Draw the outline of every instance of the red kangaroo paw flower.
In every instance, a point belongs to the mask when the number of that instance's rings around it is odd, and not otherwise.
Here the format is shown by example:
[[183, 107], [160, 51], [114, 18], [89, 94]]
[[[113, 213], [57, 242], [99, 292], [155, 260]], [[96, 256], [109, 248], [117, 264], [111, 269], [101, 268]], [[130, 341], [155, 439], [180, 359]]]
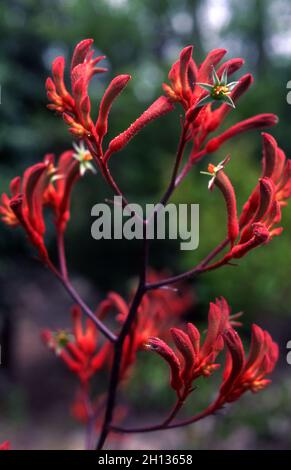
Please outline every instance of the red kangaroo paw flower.
[[100, 346], [98, 342], [99, 335], [96, 327], [93, 321], [87, 319], [84, 325], [82, 322], [82, 313], [79, 306], [73, 306], [71, 313], [72, 315], [73, 329], [72, 333], [64, 331], [58, 331], [54, 333], [48, 330], [44, 330], [41, 335], [45, 344], [60, 357], [70, 370], [78, 376], [80, 381], [84, 385], [88, 385], [89, 381], [96, 372], [109, 364], [109, 360], [111, 356], [111, 347], [106, 343]]
[[70, 150], [61, 154], [57, 162], [56, 169], [56, 180], [49, 184], [44, 196], [44, 203], [51, 206], [54, 212], [55, 218], [55, 224], [58, 232], [64, 232], [70, 217], [71, 194], [74, 186], [81, 176], [82, 165], [88, 164], [92, 158], [91, 154], [84, 148], [79, 148], [76, 153]]
[[85, 39], [78, 43], [74, 50], [74, 51], [71, 63], [71, 70], [72, 70], [79, 64], [84, 62], [95, 40], [91, 39]]
[[224, 71], [225, 70], [227, 70], [228, 77], [237, 71], [244, 65], [245, 61], [241, 58], [234, 58], [229, 60], [228, 60], [225, 62], [218, 68], [217, 73], [218, 77], [221, 78]]
[[260, 129], [272, 126], [278, 123], [278, 117], [273, 114], [261, 114], [242, 121], [232, 126], [227, 130], [223, 133], [216, 137], [210, 140], [206, 145], [206, 151], [210, 153], [216, 151], [224, 142], [237, 135], [244, 132], [254, 129]]
[[257, 207], [251, 217], [249, 222], [242, 231], [239, 243], [243, 243], [247, 241], [251, 237], [252, 231], [252, 225], [255, 223], [261, 222], [268, 214], [270, 210], [273, 203], [275, 192], [275, 188], [273, 183], [270, 178], [264, 177], [259, 180], [258, 192]]
[[22, 178], [18, 177], [13, 179], [10, 185], [11, 197], [5, 194], [1, 196], [0, 213], [3, 221], [9, 225], [14, 226], [21, 225], [26, 232], [30, 241], [36, 246], [43, 261], [47, 261], [47, 254], [43, 237], [46, 229], [43, 214], [44, 205], [50, 205], [54, 211], [55, 219], [55, 224], [58, 232], [64, 231], [70, 216], [70, 205], [71, 193], [74, 185], [81, 175], [82, 171], [90, 168], [91, 153], [81, 146], [76, 153], [69, 151], [63, 153], [58, 160], [55, 168], [53, 155], [46, 155], [43, 162], [29, 167], [24, 173]]
[[92, 39], [86, 39], [78, 44], [75, 49], [71, 63], [71, 95], [67, 89], [64, 82], [64, 76], [65, 62], [63, 57], [56, 58], [52, 66], [52, 72], [53, 78], [47, 78], [46, 85], [47, 95], [50, 102], [49, 108], [58, 112], [62, 113], [65, 121], [70, 127], [69, 129], [72, 134], [80, 138], [97, 137], [95, 133], [95, 128], [90, 115], [90, 100], [88, 94], [88, 89], [90, 81], [95, 74], [104, 72], [106, 69], [96, 66], [105, 56], [93, 58], [94, 52], [91, 48], [93, 43]]
[[249, 390], [255, 393], [266, 387], [271, 381], [265, 377], [273, 371], [278, 359], [278, 347], [269, 334], [256, 325], [252, 325], [252, 337], [250, 350], [248, 358], [246, 360], [242, 343], [236, 332], [229, 330], [224, 333], [224, 337], [228, 350], [228, 354], [227, 361], [224, 373], [224, 377], [217, 402], [221, 406], [227, 402], [232, 402], [236, 400], [244, 393]]
[[215, 49], [208, 53], [208, 54], [198, 69], [198, 72], [197, 81], [203, 83], [208, 83], [210, 79], [212, 73], [213, 67], [217, 67], [216, 66], [221, 60], [227, 52], [227, 50], [225, 49]]
[[251, 237], [246, 242], [240, 243], [233, 247], [229, 255], [226, 255], [227, 259], [236, 258], [236, 259], [240, 258], [244, 256], [253, 249], [266, 243], [270, 240], [270, 233], [267, 227], [264, 224], [258, 223], [253, 224]]
[[257, 210], [260, 198], [259, 190], [258, 186], [257, 186], [245, 204], [244, 204], [242, 212], [239, 218], [239, 223], [240, 229], [241, 229], [247, 225], [253, 217]]
[[158, 338], [153, 338], [149, 338], [147, 344], [145, 345], [146, 349], [150, 350], [155, 352], [165, 359], [168, 364], [170, 368], [171, 374], [170, 382], [172, 387], [178, 394], [180, 390], [183, 385], [183, 382], [180, 375], [181, 369], [180, 361], [174, 352], [165, 342]]
[[101, 143], [105, 134], [106, 136], [108, 125], [108, 116], [112, 105], [117, 96], [121, 93], [126, 86], [131, 77], [130, 75], [121, 75], [114, 78], [110, 84], [105, 92], [101, 101], [99, 113], [97, 122], [96, 126], [96, 130], [99, 137]]
[[[220, 302], [217, 298], [216, 303], [210, 303], [208, 315], [208, 327], [206, 336], [203, 345], [201, 349], [201, 355], [205, 358], [213, 354], [217, 347], [217, 340], [221, 339], [221, 335], [224, 330], [228, 324], [229, 314], [229, 310], [227, 313], [223, 308], [222, 310]], [[219, 341], [219, 346], [218, 350], [222, 349], [223, 343], [221, 345], [221, 341]]]
[[[158, 338], [150, 338], [149, 344], [151, 345], [153, 340], [153, 349], [157, 348], [157, 352], [167, 361], [173, 361], [173, 367], [177, 375], [179, 370], [179, 379], [178, 396], [184, 399], [191, 391], [192, 382], [200, 376], [209, 377], [221, 365], [215, 362], [218, 355], [222, 350], [224, 346], [223, 333], [226, 329], [231, 328], [232, 317], [230, 317], [230, 308], [224, 298], [218, 298], [215, 303], [210, 304], [208, 319], [208, 327], [206, 337], [202, 346], [201, 343], [201, 337], [197, 328], [191, 322], [187, 326], [187, 334], [180, 329], [176, 328], [171, 328], [171, 333], [176, 346], [183, 359], [183, 364], [178, 359], [179, 369], [176, 361], [178, 358], [173, 350], [163, 341]], [[238, 316], [234, 314], [234, 319]], [[183, 385], [183, 392], [181, 389]]]
[[[65, 111], [66, 105], [71, 107], [75, 104], [67, 89], [65, 85], [64, 80], [65, 61], [63, 57], [57, 57], [54, 61], [52, 65], [52, 71], [56, 93], [62, 98], [62, 102], [64, 102], [63, 106]], [[48, 88], [52, 87], [52, 83], [50, 80], [47, 84]]]
[[[222, 123], [231, 110], [231, 107], [226, 104], [222, 104], [219, 108], [213, 111], [209, 120], [207, 127], [208, 132], [212, 132], [218, 128]], [[235, 104], [236, 104], [243, 94], [246, 93], [249, 88], [253, 82], [253, 78], [251, 74], [247, 74], [240, 78], [238, 83], [230, 94], [230, 96]]]
[[14, 226], [21, 225], [25, 231], [31, 243], [37, 248], [40, 257], [45, 263], [48, 258], [43, 238], [45, 227], [43, 216], [43, 195], [46, 188], [51, 170], [51, 163], [49, 158], [47, 162], [34, 165], [30, 167], [25, 171], [22, 179], [18, 177], [12, 180], [10, 187], [12, 198], [3, 193], [1, 200], [0, 213], [2, 216], [2, 220], [9, 225]]
[[196, 356], [199, 354], [200, 350], [200, 335], [199, 331], [196, 327], [196, 326], [191, 323], [188, 323], [187, 326], [188, 335], [192, 343], [195, 355]]
[[233, 387], [233, 385], [242, 372], [243, 370], [245, 359], [245, 355], [243, 345], [239, 336], [237, 332], [233, 329], [229, 329], [224, 332], [223, 336], [229, 352], [228, 359], [228, 363], [225, 371], [224, 372], [223, 383], [220, 389], [220, 396], [222, 401], [228, 401], [230, 394], [230, 392]]
[[170, 99], [174, 101], [179, 101], [183, 106], [186, 109], [191, 105], [192, 95], [196, 81], [197, 73], [197, 67], [195, 63], [192, 58], [193, 46], [187, 46], [181, 51], [179, 59], [176, 63], [174, 63], [168, 75], [169, 80], [171, 84], [170, 86], [164, 83], [163, 88], [165, 92]]
[[[2, 219], [4, 223], [10, 226], [15, 226], [19, 225], [19, 221], [15, 214], [13, 210], [11, 209], [10, 204], [11, 199], [7, 194], [3, 193], [1, 196], [0, 213]], [[12, 198], [18, 195], [20, 191], [21, 187], [21, 178], [19, 177], [15, 177], [10, 183], [9, 187], [11, 195]]]
[[170, 330], [174, 341], [177, 348], [183, 356], [184, 364], [183, 369], [181, 375], [182, 378], [185, 383], [189, 382], [191, 380], [192, 372], [193, 365], [195, 364], [195, 354], [193, 346], [191, 341], [188, 335], [181, 330], [177, 328], [173, 328]]
[[180, 59], [179, 64], [180, 68], [179, 71], [181, 87], [182, 94], [185, 99], [187, 101], [191, 99], [192, 90], [194, 85], [193, 78], [195, 81], [195, 77], [192, 77], [192, 83], [190, 83], [189, 78], [189, 65], [192, 58], [193, 48], [193, 46], [189, 46], [185, 48], [184, 48], [180, 55]]
[[12, 210], [25, 231], [27, 236], [31, 243], [35, 246], [38, 251], [40, 259], [46, 263], [48, 259], [48, 255], [43, 240], [43, 236], [38, 233], [30, 224], [25, 212], [25, 202], [24, 195], [21, 194], [14, 197], [10, 200], [10, 206], [11, 210]]
[[[269, 232], [269, 237], [266, 238], [266, 242], [273, 237], [279, 235], [282, 231], [281, 227], [272, 228], [281, 221], [281, 206], [286, 204], [286, 199], [290, 197], [289, 189], [291, 182], [291, 165], [287, 162], [284, 153], [278, 148], [275, 140], [268, 134], [263, 134], [263, 171], [262, 169], [263, 178], [259, 178], [259, 183], [244, 206], [240, 219], [240, 227], [242, 231], [239, 244], [243, 244], [251, 239], [253, 235], [252, 224], [259, 222], [265, 226], [263, 231], [266, 236], [266, 228]], [[252, 239], [249, 245], [256, 244], [256, 237]], [[268, 174], [269, 177], [263, 176]]]
[[269, 134], [267, 133], [262, 133], [263, 141], [263, 158], [262, 162], [263, 166], [263, 176], [271, 178], [273, 174], [276, 164], [278, 148], [276, 140]]
[[82, 320], [82, 312], [80, 307], [76, 306], [72, 309], [73, 327], [74, 335], [78, 346], [84, 353], [89, 355], [93, 353], [96, 349], [97, 343], [97, 331], [95, 326], [93, 322], [89, 319], [86, 320], [86, 326], [85, 331], [83, 331]]
[[116, 137], [110, 142], [108, 150], [105, 156], [105, 160], [108, 160], [112, 154], [119, 151], [123, 149], [136, 134], [141, 131], [141, 129], [147, 125], [152, 121], [173, 110], [174, 108], [172, 104], [168, 98], [161, 96], [126, 130], [120, 134]]
[[229, 160], [229, 158], [223, 162], [216, 167], [211, 164], [208, 166], [208, 170], [211, 175], [213, 175], [211, 180], [209, 184], [209, 189], [213, 189], [213, 185], [217, 186], [222, 193], [226, 204], [227, 209], [228, 221], [228, 236], [232, 246], [239, 235], [239, 227], [237, 213], [237, 208], [235, 192], [232, 184], [230, 180], [223, 170], [224, 166]]

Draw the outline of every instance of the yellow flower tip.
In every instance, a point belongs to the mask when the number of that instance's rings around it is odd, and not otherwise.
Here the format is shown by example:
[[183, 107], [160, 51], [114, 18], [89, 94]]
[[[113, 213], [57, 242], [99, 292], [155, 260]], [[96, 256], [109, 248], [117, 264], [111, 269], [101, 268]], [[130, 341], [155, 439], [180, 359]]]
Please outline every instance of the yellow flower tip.
[[215, 85], [213, 89], [213, 94], [218, 97], [218, 96], [222, 96], [226, 95], [230, 93], [229, 88], [225, 85]]

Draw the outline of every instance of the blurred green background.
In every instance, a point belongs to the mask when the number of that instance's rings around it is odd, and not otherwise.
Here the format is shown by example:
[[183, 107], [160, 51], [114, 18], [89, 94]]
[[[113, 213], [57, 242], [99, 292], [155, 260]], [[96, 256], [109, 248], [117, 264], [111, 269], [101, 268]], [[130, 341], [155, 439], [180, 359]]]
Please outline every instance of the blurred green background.
[[[170, 65], [176, 60], [182, 47], [194, 43], [194, 56], [198, 63], [211, 48], [224, 47], [229, 50], [229, 57], [243, 57], [246, 62], [241, 74], [252, 71], [256, 82], [227, 119], [226, 127], [254, 114], [268, 111], [279, 115], [280, 124], [270, 131], [289, 156], [291, 154], [290, 122], [291, 108], [286, 101], [291, 59], [291, 4], [287, 0], [47, 0], [2, 1], [0, 4], [0, 83], [1, 83], [1, 106], [0, 106], [0, 191], [6, 191], [12, 177], [22, 172], [28, 165], [39, 161], [47, 151], [58, 154], [72, 145], [72, 139], [61, 119], [46, 109], [45, 78], [49, 75], [51, 62], [57, 55], [64, 55], [69, 60], [76, 42], [91, 36], [99, 53], [106, 55], [109, 73], [94, 78], [90, 88], [94, 116], [105, 87], [114, 74], [130, 73], [133, 77], [126, 90], [116, 102], [110, 116], [110, 138], [126, 128], [161, 93], [161, 83], [166, 80]], [[198, 430], [185, 432], [184, 441], [176, 446], [223, 447], [225, 436], [238, 430], [251, 429], [250, 443], [258, 441], [257, 446], [285, 446], [285, 428], [290, 432], [291, 425], [284, 420], [290, 413], [288, 390], [289, 370], [285, 360], [286, 342], [291, 338], [290, 310], [291, 214], [288, 206], [283, 214], [284, 233], [270, 244], [242, 259], [238, 268], [224, 268], [195, 280], [196, 306], [192, 318], [203, 320], [210, 300], [224, 294], [235, 311], [244, 310], [246, 324], [254, 321], [270, 329], [279, 342], [282, 351], [278, 408], [273, 413], [283, 435], [269, 436], [271, 425], [263, 420], [273, 404], [270, 397], [276, 390], [266, 392], [266, 404], [260, 401], [261, 420], [257, 408], [258, 398], [250, 397], [245, 425], [238, 410], [227, 419], [226, 428], [207, 431], [202, 427], [202, 438], [195, 434]], [[27, 390], [25, 379], [29, 374], [24, 364], [23, 352], [32, 360], [31, 378], [35, 375], [35, 355], [27, 350], [34, 344], [37, 351], [39, 327], [68, 324], [67, 307], [70, 303], [46, 273], [34, 261], [32, 253], [20, 233], [2, 226], [0, 239], [0, 313], [2, 318], [2, 344], [6, 345], [3, 380], [0, 375], [0, 391], [4, 401], [0, 408], [8, 423], [31, 422], [33, 411], [42, 412], [45, 399], [38, 395], [33, 400]], [[111, 195], [99, 176], [89, 175], [78, 184], [73, 196], [72, 219], [67, 234], [69, 266], [81, 290], [94, 302], [107, 290], [115, 289], [123, 294], [137, 273], [140, 244], [126, 241], [94, 241], [90, 234], [92, 205]], [[179, 137], [179, 109], [147, 127], [123, 152], [112, 158], [112, 172], [129, 199], [136, 202], [157, 202], [168, 182]], [[207, 169], [208, 157], [187, 178], [172, 200], [176, 202], [200, 203], [200, 244], [197, 252], [180, 252], [178, 244], [169, 241], [152, 243], [151, 265], [158, 269], [166, 267], [177, 273], [194, 265], [226, 236], [225, 208], [218, 192], [208, 193], [207, 180], [199, 171]], [[228, 152], [233, 157], [228, 168], [241, 207], [250, 193], [261, 171], [261, 133], [255, 131], [233, 139], [210, 158], [217, 164]], [[148, 404], [158, 409], [161, 392], [159, 373], [145, 362], [144, 377], [152, 380], [157, 399]], [[247, 448], [251, 446], [244, 434], [233, 446]], [[52, 231], [48, 230], [48, 243], [53, 253], [55, 249]], [[18, 439], [20, 448], [27, 442], [22, 434]], [[62, 392], [60, 400], [68, 400], [70, 393]], [[21, 363], [28, 375], [21, 373]], [[32, 438], [26, 445], [33, 448]]]

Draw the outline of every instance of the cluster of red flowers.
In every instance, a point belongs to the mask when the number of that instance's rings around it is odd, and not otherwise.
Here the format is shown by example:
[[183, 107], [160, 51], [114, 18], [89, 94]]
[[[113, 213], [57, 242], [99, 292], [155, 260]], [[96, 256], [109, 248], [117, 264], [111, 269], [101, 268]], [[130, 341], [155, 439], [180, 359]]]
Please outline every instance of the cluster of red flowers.
[[245, 391], [250, 390], [256, 392], [264, 388], [270, 381], [264, 377], [271, 373], [278, 359], [278, 346], [273, 341], [269, 334], [254, 324], [252, 330], [252, 340], [249, 355], [246, 360], [244, 349], [240, 337], [233, 327], [241, 325], [236, 321], [239, 314], [230, 316], [230, 307], [223, 297], [210, 304], [208, 316], [208, 328], [203, 344], [201, 340], [201, 336], [195, 325], [188, 323], [186, 332], [178, 328], [172, 328], [171, 333], [173, 341], [177, 349], [177, 353], [163, 340], [153, 336], [147, 341], [146, 348], [159, 354], [169, 364], [171, 375], [170, 382], [180, 401], [184, 401], [193, 389], [193, 382], [201, 376], [208, 377], [221, 366], [216, 359], [226, 345], [227, 348], [227, 358], [223, 376], [223, 381], [216, 403], [217, 409], [227, 402], [237, 400]]
[[173, 106], [170, 100], [162, 96], [155, 101], [127, 130], [112, 140], [105, 154], [102, 149], [102, 143], [108, 129], [108, 117], [114, 101], [123, 90], [131, 78], [130, 75], [119, 75], [112, 80], [105, 92], [100, 104], [98, 117], [95, 124], [90, 114], [91, 104], [88, 92], [89, 83], [94, 75], [106, 71], [107, 69], [95, 66], [105, 57], [103, 55], [93, 59], [94, 52], [92, 48], [93, 40], [87, 39], [78, 44], [75, 49], [71, 63], [71, 95], [64, 84], [64, 74], [65, 62], [63, 57], [56, 58], [52, 66], [53, 78], [48, 78], [46, 84], [47, 94], [50, 101], [49, 108], [62, 114], [64, 120], [69, 126], [69, 130], [74, 136], [84, 139], [99, 166], [103, 169], [104, 162], [108, 160], [112, 153], [119, 151], [146, 125], [153, 120], [172, 110]]
[[[193, 145], [189, 159], [193, 164], [206, 153], [214, 152], [226, 141], [239, 134], [252, 129], [260, 129], [274, 125], [279, 121], [274, 114], [260, 114], [242, 121], [230, 127], [225, 132], [207, 141], [208, 136], [220, 127], [232, 108], [227, 101], [222, 103], [218, 108], [214, 110], [215, 98], [200, 106], [207, 93], [202, 86], [204, 82], [210, 83], [210, 87], [215, 87], [215, 83], [211, 83], [213, 72], [228, 51], [224, 49], [216, 49], [210, 52], [199, 67], [192, 58], [193, 46], [188, 46], [182, 50], [179, 60], [172, 67], [168, 76], [170, 83], [162, 85], [168, 97], [174, 102], [179, 102], [185, 110], [186, 122], [190, 123], [188, 137]], [[225, 98], [229, 96], [235, 105], [253, 82], [252, 74], [246, 74], [236, 82], [234, 87], [226, 86], [224, 93]], [[219, 66], [216, 75], [221, 80], [224, 73], [230, 76], [241, 68], [244, 62], [241, 58], [235, 58], [227, 61]], [[217, 101], [222, 101], [220, 96]]]
[[[63, 235], [70, 217], [71, 193], [76, 182], [88, 170], [93, 170], [92, 161], [96, 163], [106, 181], [117, 194], [123, 196], [109, 171], [108, 164], [111, 155], [123, 149], [137, 133], [152, 121], [173, 110], [176, 102], [182, 106], [184, 113], [181, 138], [172, 180], [165, 195], [169, 196], [191, 167], [207, 153], [214, 152], [227, 140], [242, 132], [273, 126], [278, 120], [274, 114], [260, 114], [239, 122], [211, 139], [211, 134], [218, 129], [243, 94], [247, 91], [254, 78], [248, 73], [235, 82], [228, 83], [228, 77], [240, 69], [244, 62], [238, 57], [219, 64], [227, 51], [217, 48], [210, 52], [199, 67], [192, 57], [192, 45], [183, 49], [178, 60], [172, 67], [169, 74], [169, 84], [162, 85], [166, 96], [160, 96], [122, 133], [112, 138], [105, 150], [103, 142], [108, 130], [108, 120], [111, 107], [130, 79], [130, 75], [119, 75], [112, 80], [101, 99], [97, 120], [92, 119], [89, 85], [93, 75], [107, 71], [97, 65], [104, 57], [95, 58], [91, 38], [77, 44], [72, 58], [70, 72], [71, 85], [70, 92], [64, 82], [65, 62], [63, 57], [56, 58], [52, 66], [52, 78], [47, 78], [46, 87], [49, 103], [48, 107], [61, 115], [75, 138], [82, 141], [72, 150], [66, 151], [56, 161], [53, 155], [46, 155], [43, 161], [28, 168], [21, 177], [14, 178], [10, 185], [10, 196], [5, 193], [1, 196], [0, 214], [4, 223], [12, 227], [21, 226], [25, 231], [30, 242], [38, 251], [40, 259], [49, 266], [62, 282], [77, 304], [72, 309], [73, 332], [44, 330], [42, 337], [44, 341], [79, 379], [80, 389], [73, 407], [75, 416], [85, 420], [97, 418], [97, 409], [103, 409], [105, 396], [91, 402], [91, 381], [101, 369], [114, 371], [115, 352], [120, 351], [119, 367], [112, 384], [126, 383], [138, 352], [145, 349], [155, 351], [169, 364], [171, 376], [170, 383], [181, 406], [193, 389], [193, 382], [199, 377], [209, 377], [221, 366], [220, 353], [227, 350], [222, 384], [211, 411], [237, 399], [246, 391], [258, 392], [270, 382], [268, 377], [278, 360], [278, 348], [268, 333], [253, 324], [250, 350], [247, 359], [240, 337], [234, 328], [240, 325], [237, 314], [231, 316], [229, 304], [222, 297], [210, 304], [207, 332], [203, 341], [197, 327], [189, 322], [186, 331], [180, 328], [181, 318], [193, 303], [193, 298], [188, 288], [184, 287], [177, 291], [168, 287], [162, 276], [149, 271], [146, 265], [138, 289], [126, 301], [118, 293], [110, 292], [94, 313], [89, 309], [71, 285], [67, 273], [63, 243]], [[231, 247], [219, 262], [199, 265], [200, 271], [216, 268], [242, 256], [280, 234], [281, 209], [291, 194], [291, 164], [272, 136], [263, 133], [263, 171], [258, 183], [238, 216], [236, 196], [232, 183], [224, 170], [228, 157], [217, 166], [210, 164], [207, 171], [211, 178], [209, 188], [218, 187], [224, 197], [227, 213], [227, 241]], [[58, 240], [60, 271], [50, 261], [44, 239], [46, 227], [44, 213], [45, 206], [52, 208]], [[177, 175], [187, 142], [192, 142], [192, 149], [184, 169]], [[114, 411], [109, 410], [103, 430], [103, 437], [108, 431]], [[113, 313], [108, 323], [115, 325], [115, 333], [102, 323]], [[83, 310], [89, 317], [83, 325]], [[0, 449], [8, 448], [10, 443], [2, 443]], [[102, 341], [100, 331], [107, 337]], [[175, 349], [168, 345], [172, 339]], [[114, 394], [109, 404], [114, 402]]]
[[86, 318], [86, 324], [84, 329], [82, 325], [82, 311], [77, 305], [72, 308], [73, 335], [64, 330], [61, 330], [54, 333], [49, 330], [42, 331], [42, 338], [49, 348], [53, 350], [61, 358], [71, 371], [78, 376], [81, 383], [87, 385], [92, 376], [102, 367], [107, 359], [108, 351], [108, 343], [103, 344], [97, 352], [98, 339], [99, 333], [95, 325], [92, 320]]
[[281, 208], [287, 205], [287, 201], [291, 195], [291, 161], [286, 159], [285, 153], [278, 146], [275, 139], [267, 133], [263, 133], [263, 158], [262, 162], [263, 166], [262, 173], [257, 185], [245, 204], [239, 218], [237, 215], [237, 206], [235, 192], [231, 182], [224, 171], [224, 167], [228, 160], [227, 159], [216, 167], [210, 163], [208, 168], [209, 172], [212, 176], [209, 186], [211, 190], [215, 185], [219, 188], [224, 197], [226, 205], [228, 217], [228, 238], [231, 243], [231, 249], [223, 258], [211, 267], [215, 267], [227, 263], [231, 260], [240, 258], [247, 254], [250, 250], [267, 243], [274, 237], [282, 233], [283, 228], [277, 226], [281, 220]]
[[18, 176], [11, 181], [10, 186], [10, 196], [5, 193], [1, 196], [0, 214], [4, 222], [11, 227], [21, 226], [25, 231], [30, 242], [37, 248], [40, 257], [45, 263], [49, 259], [45, 245], [44, 237], [46, 228], [45, 224], [43, 211], [45, 206], [50, 206], [53, 211], [56, 228], [58, 232], [63, 232], [65, 229], [70, 216], [70, 200], [72, 188], [80, 176], [80, 164], [77, 158], [79, 154], [72, 151], [67, 151], [60, 155], [56, 165], [54, 155], [50, 154], [46, 155], [42, 163], [38, 163], [28, 168], [24, 173], [22, 178]]
[[[109, 370], [112, 360], [112, 349], [108, 342], [102, 342], [96, 326], [91, 319], [87, 319], [83, 328], [82, 321], [82, 313], [79, 306], [75, 305], [72, 309], [72, 331], [61, 330], [57, 331], [43, 330], [42, 335], [43, 342], [64, 362], [71, 372], [77, 375], [80, 382], [81, 388], [74, 403], [74, 415], [79, 415], [84, 408], [84, 395], [81, 390], [89, 391], [90, 382], [99, 370]], [[129, 372], [136, 360], [137, 351], [144, 350], [144, 345], [150, 336], [158, 334], [167, 340], [169, 326], [179, 324], [183, 314], [193, 306], [193, 296], [190, 289], [181, 286], [181, 290], [164, 290], [150, 292], [145, 296], [139, 308], [136, 320], [124, 345], [122, 357], [122, 364], [120, 374], [120, 381], [126, 380], [129, 376]], [[105, 319], [110, 313], [114, 315], [117, 325], [122, 325], [127, 317], [129, 309], [129, 303], [118, 294], [111, 291], [99, 305], [95, 313], [97, 318]], [[106, 397], [96, 399], [95, 409], [98, 409]], [[152, 271], [151, 280], [158, 280], [160, 276]]]

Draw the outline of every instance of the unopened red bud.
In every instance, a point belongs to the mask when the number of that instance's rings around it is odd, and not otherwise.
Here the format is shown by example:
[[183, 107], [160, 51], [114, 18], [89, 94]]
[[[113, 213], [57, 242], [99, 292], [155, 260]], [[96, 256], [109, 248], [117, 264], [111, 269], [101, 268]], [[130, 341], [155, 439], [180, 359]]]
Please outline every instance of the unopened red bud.
[[152, 121], [173, 110], [175, 108], [168, 97], [161, 96], [126, 130], [113, 139], [110, 143], [105, 160], [108, 160], [112, 153], [117, 152], [124, 148], [135, 135], [144, 127]]
[[77, 65], [83, 62], [85, 59], [93, 43], [93, 39], [85, 39], [77, 44], [74, 51], [71, 63], [71, 71]]
[[195, 358], [196, 358], [194, 349], [190, 339], [188, 335], [181, 330], [177, 328], [173, 328], [170, 330], [175, 344], [180, 352], [183, 356], [184, 360], [184, 367], [181, 375], [184, 381], [189, 381], [191, 378], [192, 372], [195, 362]]
[[52, 71], [57, 93], [62, 97], [66, 97], [68, 94], [67, 90], [64, 83], [64, 77], [65, 61], [63, 57], [57, 57], [54, 61], [52, 65]]
[[54, 93], [56, 92], [56, 88], [54, 83], [52, 79], [49, 76], [46, 81], [45, 85], [47, 92], [50, 92]]
[[263, 176], [271, 178], [274, 171], [275, 167], [277, 152], [278, 148], [276, 140], [269, 134], [267, 133], [262, 133], [263, 141]]
[[230, 328], [224, 332], [223, 336], [228, 349], [229, 353], [231, 357], [231, 370], [228, 372], [226, 380], [225, 379], [223, 383], [220, 390], [220, 396], [223, 397], [227, 402], [228, 398], [227, 395], [230, 391], [237, 378], [239, 377], [243, 370], [244, 364], [244, 350], [243, 345], [240, 338], [238, 334], [234, 329]]
[[231, 257], [238, 259], [246, 255], [248, 252], [257, 247], [268, 242], [270, 238], [270, 233], [267, 227], [263, 224], [259, 223], [255, 223], [252, 227], [252, 235], [250, 239], [246, 242], [240, 243], [232, 248], [231, 253]]
[[216, 151], [224, 142], [237, 135], [244, 132], [248, 131], [252, 129], [259, 129], [272, 126], [278, 123], [278, 117], [273, 114], [260, 114], [248, 119], [242, 121], [231, 127], [226, 131], [220, 135], [210, 140], [206, 145], [206, 151], [209, 153]]
[[193, 50], [193, 46], [186, 46], [182, 51], [180, 55], [180, 62], [179, 60], [180, 66], [180, 79], [182, 88], [182, 92], [185, 99], [189, 98], [191, 95], [191, 88], [189, 82], [188, 71], [189, 67], [189, 63], [191, 59]]
[[107, 132], [108, 124], [108, 116], [112, 105], [117, 96], [121, 93], [127, 84], [131, 77], [130, 75], [119, 75], [112, 80], [110, 84], [106, 90], [104, 95], [101, 101], [98, 118], [97, 122], [96, 127], [97, 132], [101, 141], [104, 136]]
[[208, 83], [213, 69], [220, 61], [226, 53], [228, 51], [225, 49], [216, 49], [208, 53], [205, 59], [200, 66], [198, 72], [198, 81], [202, 83]]
[[200, 347], [200, 334], [198, 329], [192, 323], [188, 323], [187, 325], [188, 335], [192, 342], [195, 354], [198, 355]]
[[259, 179], [259, 185], [260, 201], [259, 205], [258, 210], [255, 216], [255, 222], [258, 222], [267, 215], [268, 211], [269, 211], [273, 201], [274, 194], [275, 188], [273, 183], [271, 179], [266, 177]]
[[155, 352], [165, 359], [168, 364], [170, 368], [171, 374], [171, 384], [172, 388], [178, 392], [183, 385], [180, 374], [181, 367], [180, 362], [174, 351], [162, 340], [158, 338], [153, 337], [149, 338], [145, 347], [147, 349]]
[[217, 73], [218, 77], [221, 78], [222, 74], [225, 71], [223, 70], [227, 70], [227, 75], [229, 76], [231, 75], [240, 69], [243, 65], [245, 61], [243, 59], [239, 58], [234, 58], [229, 60], [224, 63], [218, 68]]
[[227, 175], [222, 171], [218, 171], [215, 180], [215, 185], [219, 188], [223, 195], [226, 204], [228, 220], [227, 225], [228, 223], [228, 237], [230, 241], [231, 245], [233, 245], [239, 233], [239, 226], [237, 214], [237, 208], [235, 191], [231, 182]]

